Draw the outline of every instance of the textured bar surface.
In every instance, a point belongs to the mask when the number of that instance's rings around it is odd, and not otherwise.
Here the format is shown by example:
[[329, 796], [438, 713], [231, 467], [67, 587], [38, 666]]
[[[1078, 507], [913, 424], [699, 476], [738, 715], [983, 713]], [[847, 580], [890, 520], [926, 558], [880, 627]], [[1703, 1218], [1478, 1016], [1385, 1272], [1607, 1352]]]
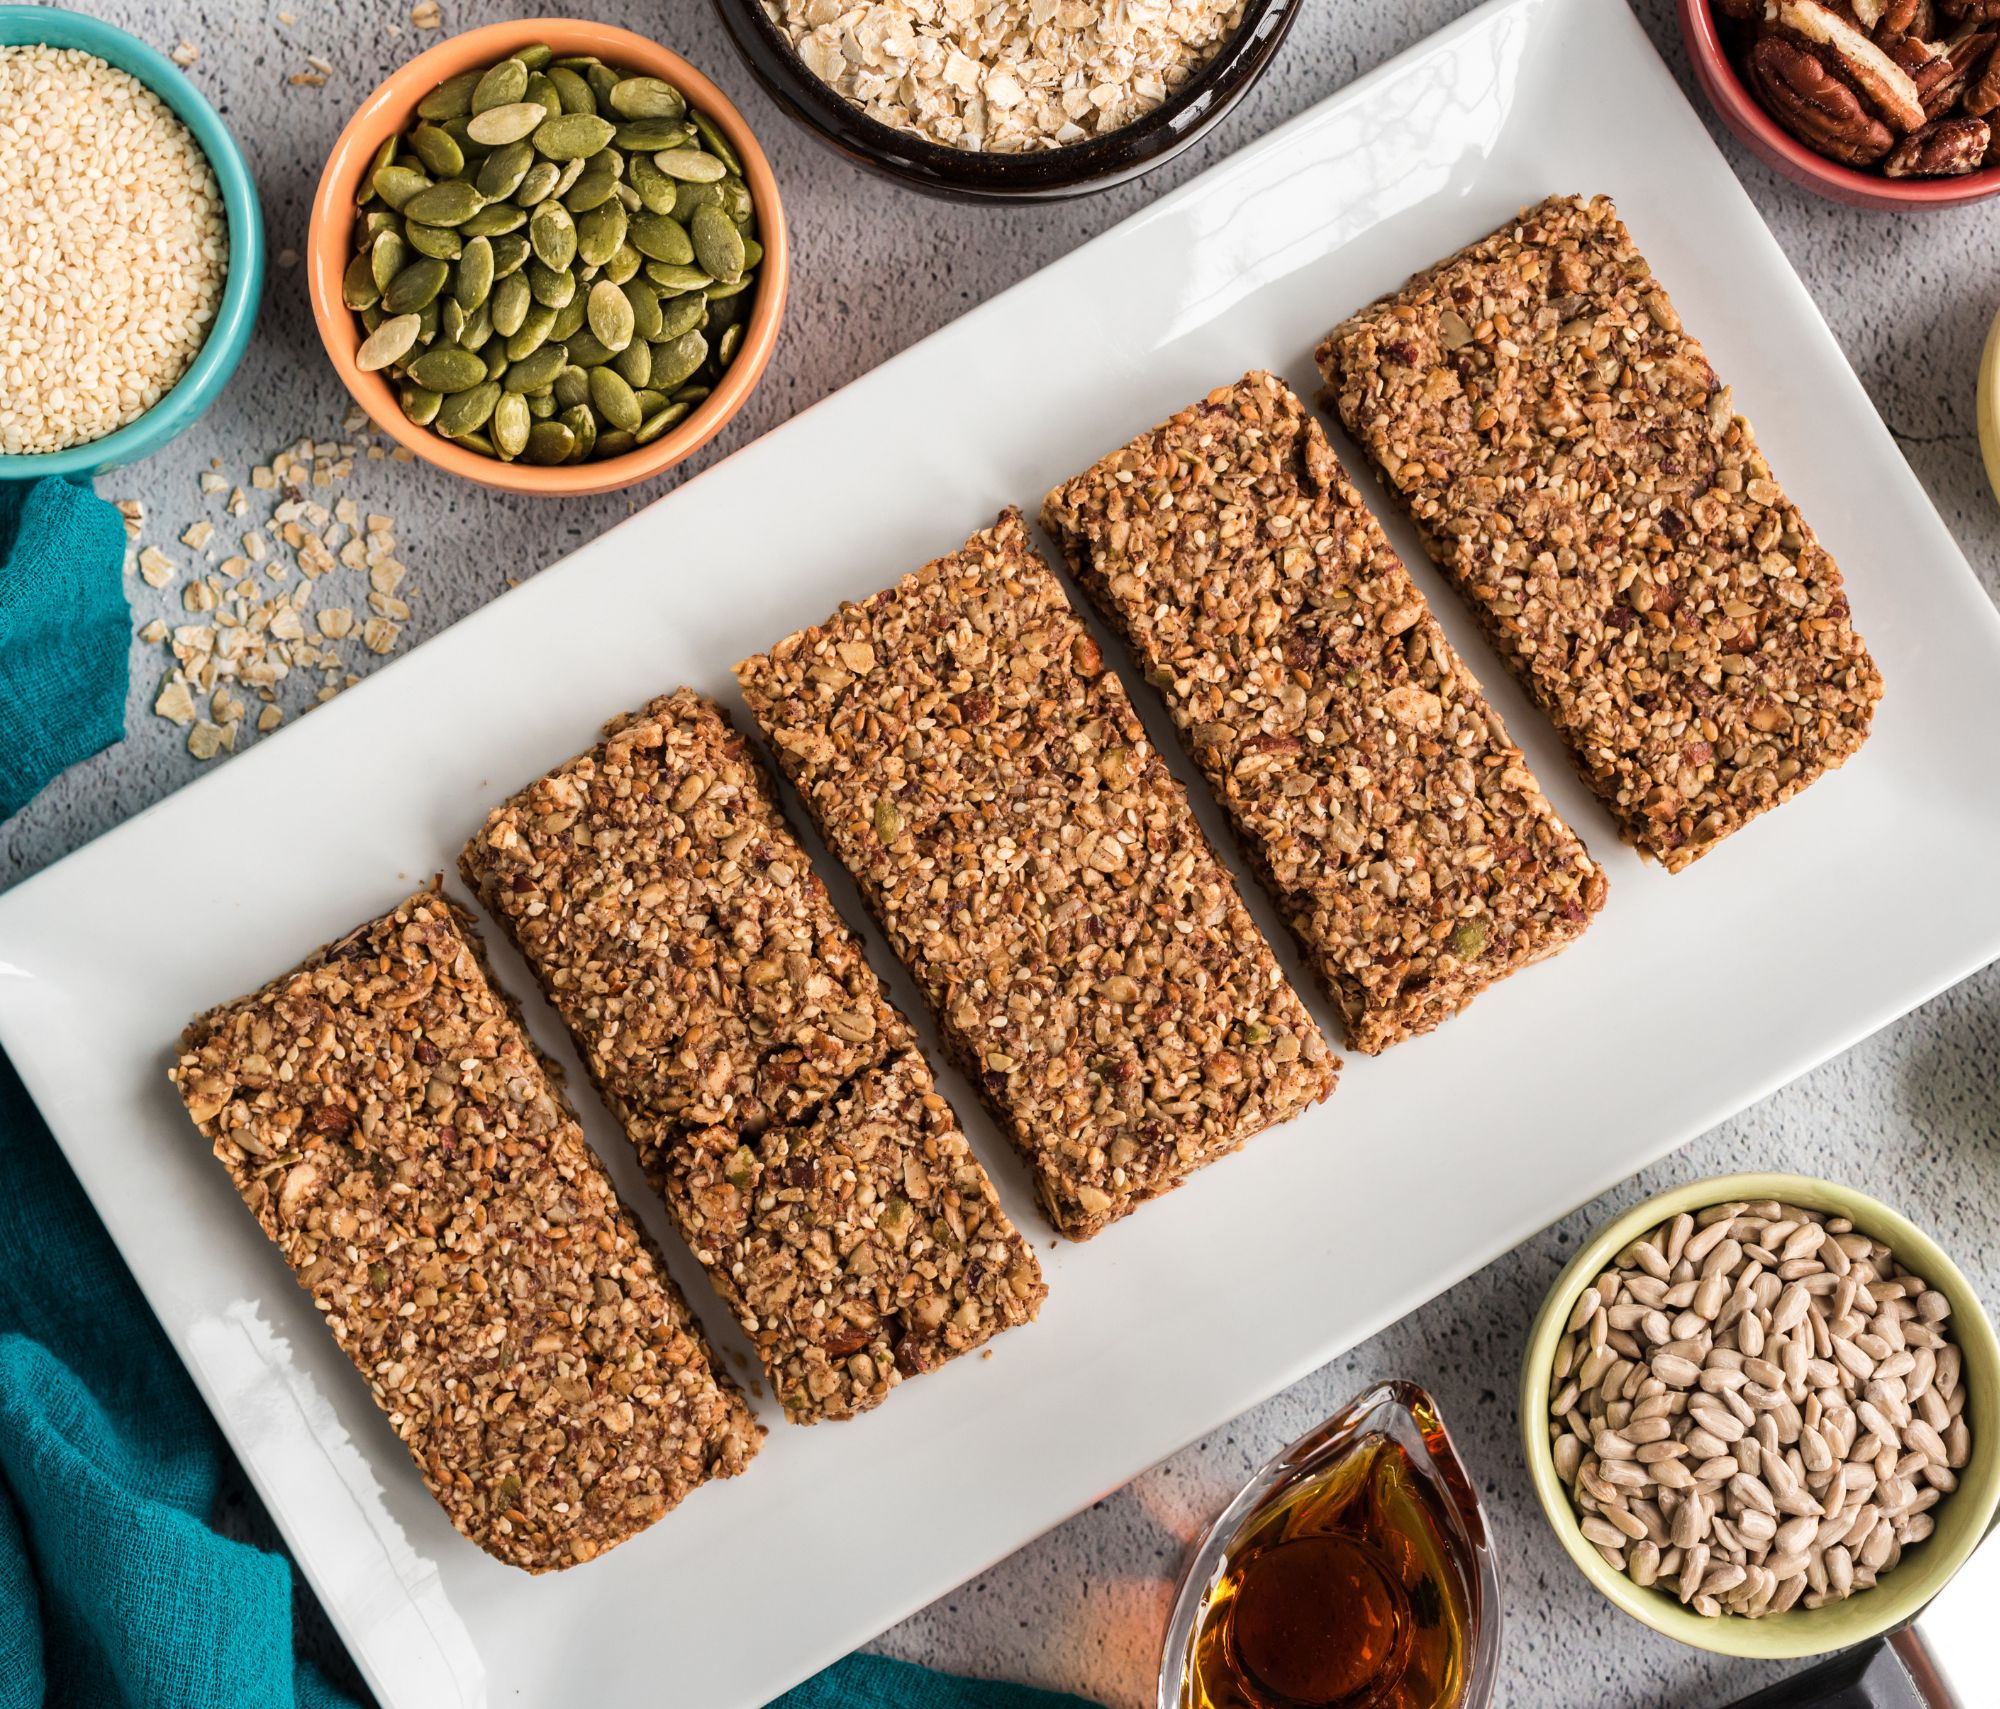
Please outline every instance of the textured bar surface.
[[769, 775], [718, 705], [683, 689], [609, 725], [605, 741], [496, 808], [462, 854], [460, 869], [523, 952], [663, 1197], [669, 1214], [750, 1336], [788, 1416], [799, 1422], [846, 1417], [877, 1404], [899, 1382], [1034, 1316], [1045, 1291], [1034, 1255], [1012, 1226], [895, 1009], [786, 821]]
[[1164, 696], [1185, 744], [1227, 809], [1252, 868], [1273, 893], [1344, 1021], [1349, 1046], [1370, 1053], [1436, 1026], [1491, 983], [1572, 942], [1605, 898], [1604, 877], [1552, 807], [1339, 464], [1321, 426], [1275, 376], [1256, 372], [1177, 415], [1050, 494], [1042, 513], [1079, 580]]
[[1031, 1167], [1044, 1208], [1060, 1231], [1080, 1239], [1331, 1091], [1338, 1065], [1262, 939], [1094, 641], [1011, 511], [956, 552], [736, 668], [744, 693], [829, 844], [849, 868], [935, 1012], [948, 1049]]
[[552, 1068], [534, 1051], [505, 995], [488, 981], [470, 920], [436, 892], [424, 892], [310, 957], [298, 970], [189, 1024], [173, 1076], [199, 1129], [363, 1376], [456, 1528], [499, 1559], [534, 1572], [583, 1562], [648, 1526], [709, 1477], [734, 1475], [755, 1453], [761, 1433], [732, 1382], [716, 1366], [678, 1291], [582, 1137]]
[[1417, 524], [1428, 550], [1469, 601], [1498, 648], [1569, 741], [1580, 770], [1637, 848], [1677, 871], [1859, 750], [1881, 692], [1881, 679], [1853, 626], [1839, 569], [1773, 477], [1746, 423], [1607, 200], [1553, 197], [1333, 330], [1317, 352], [1328, 400]]

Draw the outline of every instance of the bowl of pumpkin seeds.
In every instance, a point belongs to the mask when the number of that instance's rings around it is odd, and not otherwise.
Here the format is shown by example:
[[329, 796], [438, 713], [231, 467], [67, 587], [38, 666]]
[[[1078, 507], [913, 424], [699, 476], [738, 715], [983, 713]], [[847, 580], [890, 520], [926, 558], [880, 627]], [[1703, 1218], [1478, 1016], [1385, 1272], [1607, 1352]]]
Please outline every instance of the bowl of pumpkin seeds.
[[745, 402], [772, 353], [786, 293], [788, 252], [782, 207], [770, 165], [738, 112], [715, 85], [682, 58], [634, 33], [593, 23], [549, 18], [481, 27], [443, 42], [404, 65], [368, 99], [337, 140], [314, 199], [308, 255], [311, 297], [322, 341], [352, 395], [382, 429], [422, 459], [492, 487], [552, 495], [611, 491], [658, 475], [709, 441]]

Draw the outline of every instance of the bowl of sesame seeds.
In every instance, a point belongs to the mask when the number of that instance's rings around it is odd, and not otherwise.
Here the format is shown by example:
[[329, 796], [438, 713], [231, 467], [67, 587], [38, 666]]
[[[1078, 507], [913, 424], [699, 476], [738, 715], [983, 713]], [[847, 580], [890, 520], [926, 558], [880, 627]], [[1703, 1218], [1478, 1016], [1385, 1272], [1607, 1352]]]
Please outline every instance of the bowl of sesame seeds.
[[139, 40], [101, 21], [50, 6], [0, 5], [0, 480], [81, 476], [133, 463], [176, 436], [208, 410], [234, 371], [252, 333], [264, 268], [264, 227], [248, 162], [214, 110], [176, 64]]
[[912, 0], [714, 0], [721, 20], [746, 64], [786, 115], [862, 167], [941, 199], [1006, 203], [1061, 200], [1105, 189], [1148, 172], [1195, 144], [1240, 101], [1271, 63], [1305, 0], [1163, 0], [1117, 8], [1066, 0], [1010, 0], [919, 6]]

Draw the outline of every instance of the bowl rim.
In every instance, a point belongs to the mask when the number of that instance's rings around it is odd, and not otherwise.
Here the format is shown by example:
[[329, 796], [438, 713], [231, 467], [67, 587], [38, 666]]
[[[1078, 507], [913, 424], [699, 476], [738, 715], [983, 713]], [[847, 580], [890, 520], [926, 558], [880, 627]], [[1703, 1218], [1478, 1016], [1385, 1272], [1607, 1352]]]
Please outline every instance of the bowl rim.
[[169, 390], [135, 420], [99, 438], [53, 452], [0, 455], [0, 480], [34, 480], [45, 476], [82, 477], [135, 462], [163, 446], [197, 420], [219, 396], [247, 349], [261, 299], [265, 262], [265, 237], [261, 206], [247, 157], [212, 105], [182, 70], [157, 50], [121, 28], [67, 8], [30, 4], [0, 4], [0, 46], [42, 45], [83, 50], [130, 74], [160, 98], [190, 131], [215, 176], [227, 223], [228, 253], [224, 288], [206, 337], [191, 363]]
[[793, 118], [851, 160], [915, 188], [956, 199], [997, 201], [1054, 199], [1104, 188], [1150, 168], [1199, 138], [1257, 81], [1305, 6], [1306, 0], [1247, 0], [1238, 26], [1183, 87], [1161, 105], [1110, 134], [1055, 149], [996, 153], [956, 148], [896, 129], [857, 108], [805, 67], [789, 39], [765, 11], [761, 0], [714, 0], [727, 34], [776, 102]]
[[[2000, 1500], [2000, 1343], [1975, 1287], [1933, 1238], [1892, 1207], [1857, 1189], [1816, 1177], [1760, 1172], [1709, 1177], [1655, 1194], [1612, 1219], [1576, 1252], [1548, 1291], [1525, 1346], [1518, 1400], [1522, 1444], [1540, 1507], [1563, 1548], [1587, 1579], [1618, 1608], [1656, 1631], [1696, 1648], [1744, 1659], [1796, 1659], [1824, 1654], [1878, 1636], [1914, 1616], [1950, 1580], [1986, 1534]], [[1932, 1535], [1881, 1586], [1817, 1610], [1794, 1609], [1760, 1619], [1698, 1616], [1665, 1592], [1642, 1587], [1611, 1567], [1581, 1533], [1575, 1511], [1555, 1469], [1546, 1426], [1549, 1374], [1572, 1304], [1588, 1281], [1621, 1247], [1664, 1220], [1734, 1200], [1782, 1199], [1849, 1218], [1859, 1230], [1885, 1241], [1952, 1304], [1953, 1338], [1960, 1347], [1969, 1403], [1983, 1415], [1972, 1456]]]
[[2000, 194], [2000, 163], [1953, 178], [1895, 179], [1845, 166], [1806, 147], [1780, 126], [1745, 85], [1722, 40], [1713, 15], [1711, 0], [1676, 0], [1681, 32], [1700, 86], [1727, 125], [1762, 158], [1788, 178], [1847, 204], [1889, 209], [1966, 205]]
[[[589, 20], [545, 16], [485, 24], [446, 38], [400, 65], [363, 100], [336, 138], [314, 193], [306, 254], [309, 293], [321, 344], [350, 395], [383, 433], [427, 463], [490, 488], [539, 496], [583, 496], [620, 490], [661, 474], [705, 445], [738, 413], [761, 377], [775, 347], [788, 291], [790, 246], [783, 202], [771, 164], [744, 117], [716, 84], [682, 56], [639, 33]], [[544, 41], [560, 52], [584, 52], [673, 81], [721, 127], [744, 165], [765, 252], [742, 347], [710, 397], [652, 444], [606, 459], [551, 466], [508, 463], [464, 449], [406, 419], [386, 378], [359, 370], [353, 359], [362, 337], [357, 318], [340, 298], [359, 177], [384, 136], [407, 125], [421, 96], [446, 77], [483, 57], [502, 57], [513, 47]]]

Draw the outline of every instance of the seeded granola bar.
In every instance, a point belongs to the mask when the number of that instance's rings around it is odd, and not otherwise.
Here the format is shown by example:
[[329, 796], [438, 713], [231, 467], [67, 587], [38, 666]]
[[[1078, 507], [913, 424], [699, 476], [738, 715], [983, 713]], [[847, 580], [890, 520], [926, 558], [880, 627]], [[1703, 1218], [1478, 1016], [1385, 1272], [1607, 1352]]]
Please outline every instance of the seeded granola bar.
[[501, 1561], [535, 1572], [584, 1562], [647, 1527], [708, 1478], [742, 1471], [762, 1436], [736, 1387], [715, 1364], [679, 1293], [584, 1140], [552, 1066], [538, 1056], [508, 999], [488, 980], [470, 917], [430, 890], [321, 950], [261, 991], [200, 1016], [186, 1029], [172, 1078], [245, 1202], [306, 1287], [457, 1529]]
[[1079, 580], [1163, 693], [1185, 743], [1227, 809], [1252, 867], [1275, 896], [1344, 1021], [1349, 1045], [1368, 1054], [1435, 1027], [1491, 983], [1572, 942], [1604, 900], [1605, 878], [1548, 801], [1339, 464], [1323, 430], [1280, 379], [1255, 372], [1141, 437], [1049, 495], [1042, 514]]
[[1751, 432], [1607, 200], [1553, 197], [1333, 330], [1317, 352], [1329, 402], [1416, 522], [1428, 550], [1468, 599], [1497, 647], [1571, 744], [1578, 766], [1634, 845], [1675, 872], [1857, 751], [1866, 736], [1882, 681], [1852, 623], [1839, 569], [1774, 478]]
[[1036, 1259], [1001, 1210], [991, 1184], [931, 1078], [908, 1022], [892, 1005], [786, 821], [769, 775], [719, 706], [685, 689], [610, 724], [604, 741], [494, 810], [461, 855], [461, 870], [525, 955], [686, 1239], [753, 1341], [786, 1412], [796, 1423], [847, 1417], [878, 1404], [897, 1383], [1034, 1316], [1045, 1291]]
[[849, 868], [932, 1006], [948, 1049], [1027, 1161], [1053, 1224], [1080, 1239], [1331, 1091], [1338, 1065], [1253, 924], [1098, 648], [1011, 511], [956, 552], [736, 667], [741, 688], [829, 844]]

